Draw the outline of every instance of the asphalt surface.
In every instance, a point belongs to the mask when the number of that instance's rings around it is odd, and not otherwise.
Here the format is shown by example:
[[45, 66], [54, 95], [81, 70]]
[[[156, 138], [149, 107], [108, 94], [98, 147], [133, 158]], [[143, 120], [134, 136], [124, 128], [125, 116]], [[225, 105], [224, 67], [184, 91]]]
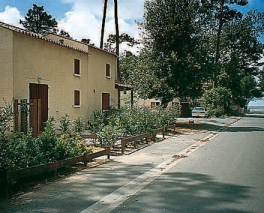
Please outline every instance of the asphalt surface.
[[128, 199], [111, 212], [162, 212], [171, 213], [176, 212], [187, 213], [191, 212], [208, 213], [223, 213], [227, 212], [238, 213], [264, 213], [264, 150], [264, 116], [255, 116], [253, 117], [246, 117], [235, 123], [231, 126], [225, 129], [215, 137], [214, 137], [198, 150], [190, 155], [147, 186], [139, 192]]
[[[263, 165], [264, 161], [262, 157], [263, 149], [263, 116], [242, 118], [232, 117], [224, 119], [195, 119], [194, 123], [199, 125], [192, 132], [188, 131], [165, 139], [130, 154], [117, 157], [112, 157], [110, 161], [99, 166], [82, 170], [70, 176], [36, 189], [31, 192], [9, 199], [0, 202], [0, 212], [68, 212], [179, 212], [264, 212], [263, 206], [259, 205], [264, 203], [263, 196], [254, 196], [263, 193]], [[245, 151], [255, 146], [250, 152]], [[179, 118], [178, 123], [185, 122]], [[246, 140], [253, 143], [242, 142]], [[253, 177], [254, 183], [250, 182]], [[247, 157], [246, 161], [242, 160]]]

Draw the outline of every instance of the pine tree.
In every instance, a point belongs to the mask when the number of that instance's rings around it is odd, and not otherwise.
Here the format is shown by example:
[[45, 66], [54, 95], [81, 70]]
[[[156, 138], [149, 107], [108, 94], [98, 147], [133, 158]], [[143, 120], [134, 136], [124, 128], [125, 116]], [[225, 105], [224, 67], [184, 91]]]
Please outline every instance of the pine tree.
[[44, 10], [44, 6], [38, 6], [35, 4], [33, 4], [33, 8], [28, 10], [28, 12], [26, 15], [25, 20], [20, 20], [20, 24], [22, 24], [26, 29], [35, 33], [42, 34], [55, 33], [57, 32], [57, 28], [56, 28], [58, 23], [57, 22], [53, 17], [46, 12]]

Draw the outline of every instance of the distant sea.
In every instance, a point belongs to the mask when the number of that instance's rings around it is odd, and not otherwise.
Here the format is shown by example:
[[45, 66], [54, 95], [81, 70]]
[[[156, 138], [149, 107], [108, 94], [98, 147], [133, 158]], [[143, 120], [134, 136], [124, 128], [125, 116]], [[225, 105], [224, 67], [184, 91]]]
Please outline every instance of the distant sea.
[[248, 111], [253, 113], [260, 112], [264, 113], [264, 98], [260, 98], [262, 99], [254, 99], [249, 102], [247, 107]]

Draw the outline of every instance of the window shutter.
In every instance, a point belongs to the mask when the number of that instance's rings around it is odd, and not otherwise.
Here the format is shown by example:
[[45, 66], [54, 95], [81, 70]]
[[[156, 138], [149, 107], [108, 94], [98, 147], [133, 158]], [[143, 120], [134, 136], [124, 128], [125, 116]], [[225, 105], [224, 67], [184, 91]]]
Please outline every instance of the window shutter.
[[79, 75], [80, 73], [80, 60], [76, 59], [74, 59], [74, 74], [75, 74]]
[[110, 77], [110, 64], [106, 64], [106, 77]]
[[75, 106], [79, 106], [80, 104], [80, 91], [76, 90], [74, 92], [74, 104]]

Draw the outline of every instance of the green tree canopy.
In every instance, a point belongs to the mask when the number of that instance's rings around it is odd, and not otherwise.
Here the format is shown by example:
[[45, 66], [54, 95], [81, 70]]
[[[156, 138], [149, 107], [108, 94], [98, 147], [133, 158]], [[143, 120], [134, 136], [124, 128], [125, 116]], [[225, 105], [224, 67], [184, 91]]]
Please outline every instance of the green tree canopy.
[[[212, 87], [217, 87], [224, 88], [231, 93], [230, 97], [234, 103], [240, 105], [251, 93], [249, 91], [255, 91], [256, 84], [246, 84], [246, 88], [250, 90], [245, 92], [245, 79], [254, 79], [254, 76], [258, 75], [260, 63], [258, 63], [263, 53], [263, 44], [258, 40], [260, 35], [264, 33], [264, 14], [257, 11], [251, 11], [245, 15], [234, 8], [248, 4], [247, 0], [163, 0], [147, 0], [144, 5], [145, 9], [143, 22], [139, 24], [142, 34], [143, 48], [138, 56], [130, 57], [124, 60], [125, 64], [129, 67], [125, 72], [123, 67], [123, 72], [132, 85], [136, 85], [137, 78], [133, 75], [140, 71], [140, 80], [146, 74], [145, 79], [149, 79], [157, 81], [149, 92], [147, 92], [149, 98], [153, 97], [157, 97], [163, 100], [164, 102], [169, 101], [176, 97], [181, 98], [189, 98], [193, 99], [201, 97], [204, 92], [204, 85], [209, 82]], [[129, 66], [129, 62], [133, 57], [133, 66]], [[148, 78], [151, 71], [152, 78]], [[130, 76], [134, 76], [132, 82]]]
[[[111, 52], [115, 53], [116, 51], [116, 35], [112, 34], [111, 33], [108, 37], [107, 41], [108, 42], [104, 43], [104, 49], [110, 52]], [[126, 43], [127, 43], [127, 45], [131, 47], [140, 43], [135, 39], [126, 33], [121, 33], [123, 34], [119, 35], [119, 44]]]
[[263, 44], [258, 39], [263, 32], [264, 26], [261, 22], [263, 23], [264, 14], [256, 11], [251, 11], [244, 16], [237, 18], [229, 22], [224, 25], [220, 43], [220, 49], [219, 54], [220, 56], [217, 67], [219, 68], [215, 81], [217, 86], [221, 86], [227, 88], [231, 91], [234, 103], [242, 107], [249, 97], [253, 95], [252, 90], [256, 96], [258, 92], [256, 89], [257, 83], [256, 85], [255, 77], [259, 75], [259, 68], [263, 64], [259, 62], [263, 55]]
[[20, 24], [21, 24], [28, 30], [32, 32], [41, 34], [56, 33], [57, 31], [57, 21], [50, 15], [46, 12], [44, 10], [44, 6], [38, 6], [35, 4], [33, 4], [33, 8], [28, 10], [27, 14], [26, 15], [25, 20], [20, 20]]
[[211, 111], [211, 113], [217, 116], [222, 115], [226, 113], [229, 113], [230, 109], [229, 110], [231, 96], [231, 92], [227, 89], [223, 87], [216, 87], [205, 92], [204, 97], [206, 107]]
[[60, 30], [59, 35], [66, 38], [72, 39], [72, 38], [69, 33], [63, 30]]
[[207, 53], [206, 48], [206, 45], [200, 42], [204, 39], [205, 31], [201, 26], [204, 25], [206, 19], [206, 15], [200, 16], [201, 10], [201, 5], [199, 0], [169, 0], [165, 1], [159, 0], [153, 1], [145, 1], [145, 8], [144, 21], [141, 25], [145, 47], [147, 44], [155, 60], [155, 68], [153, 71], [157, 77], [167, 89], [167, 91], [171, 91], [164, 100], [169, 101], [175, 97], [186, 98], [186, 97], [195, 98], [201, 96], [203, 84], [208, 77], [207, 72], [210, 72], [210, 63], [206, 63], [210, 57]]

